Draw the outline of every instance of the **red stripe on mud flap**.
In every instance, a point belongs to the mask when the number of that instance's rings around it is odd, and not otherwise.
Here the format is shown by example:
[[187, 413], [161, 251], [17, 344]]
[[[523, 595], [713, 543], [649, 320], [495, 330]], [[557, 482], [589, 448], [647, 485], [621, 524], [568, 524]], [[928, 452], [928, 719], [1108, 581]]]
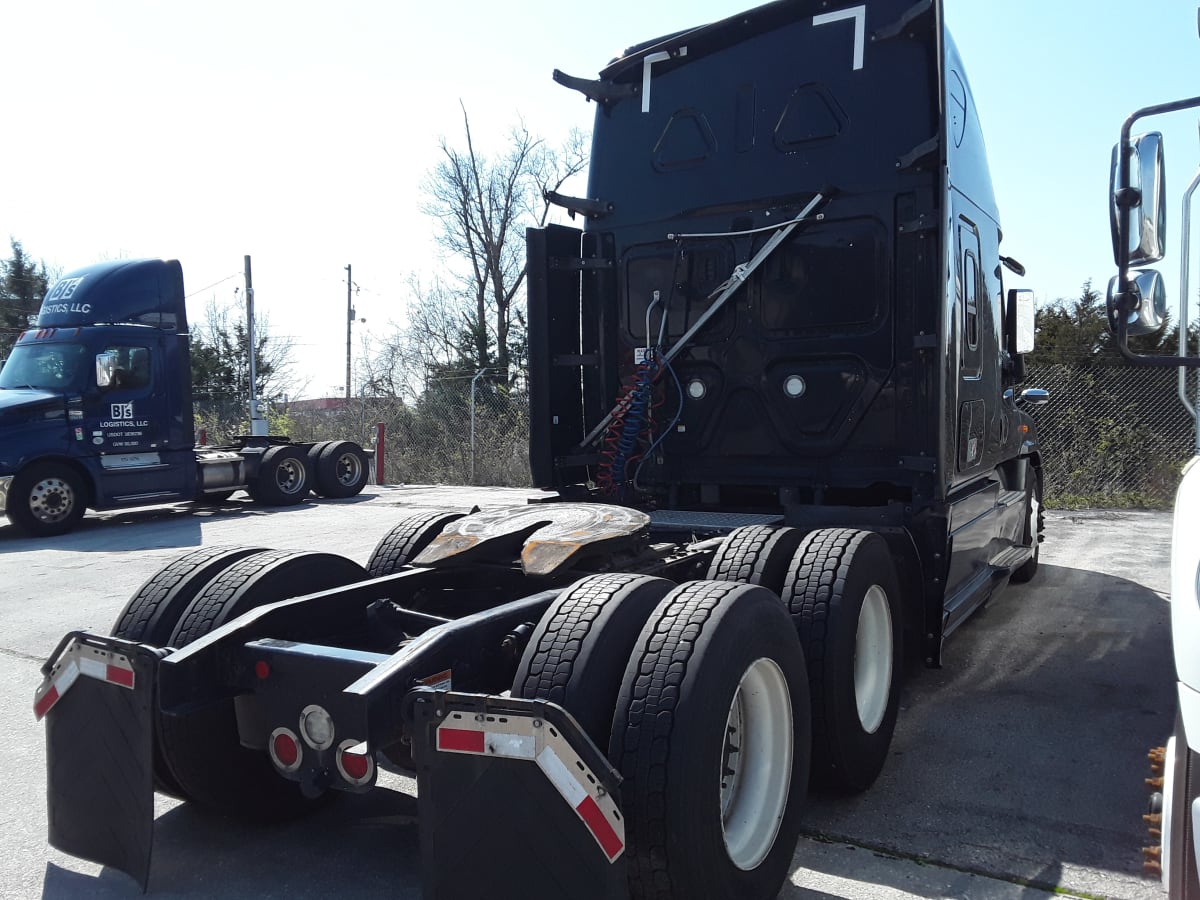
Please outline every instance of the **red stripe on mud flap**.
[[485, 750], [485, 732], [479, 731], [441, 727], [437, 730], [438, 750], [483, 754]]
[[34, 707], [35, 717], [38, 720], [42, 719], [53, 705], [57, 702], [60, 696], [56, 687], [51, 687], [49, 691], [36, 702]]
[[131, 689], [134, 687], [134, 671], [110, 664], [106, 669], [106, 681]]
[[577, 812], [592, 832], [611, 862], [623, 850], [623, 843], [591, 796], [587, 796], [576, 808]]

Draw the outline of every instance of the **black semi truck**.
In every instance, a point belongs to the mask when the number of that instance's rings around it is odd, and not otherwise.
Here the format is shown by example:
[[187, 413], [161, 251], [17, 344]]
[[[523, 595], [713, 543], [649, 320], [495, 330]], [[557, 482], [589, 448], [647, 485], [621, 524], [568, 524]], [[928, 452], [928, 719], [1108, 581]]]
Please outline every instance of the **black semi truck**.
[[0, 509], [14, 526], [33, 536], [53, 536], [74, 529], [88, 509], [104, 510], [183, 501], [221, 502], [241, 488], [263, 505], [299, 504], [310, 492], [339, 499], [359, 494], [368, 480], [367, 457], [360, 446], [352, 441], [295, 442], [265, 433], [242, 437], [227, 446], [195, 445], [189, 338], [182, 267], [178, 261], [145, 259], [104, 262], [72, 271], [56, 282], [43, 298], [36, 325], [20, 333], [0, 373]]
[[[554, 75], [597, 106], [587, 197], [551, 196], [581, 219], [582, 229], [554, 226], [528, 232], [532, 479], [557, 499], [489, 512], [413, 511], [380, 542], [365, 569], [334, 554], [205, 547], [166, 567], [133, 597], [110, 636], [72, 632], [46, 663], [34, 710], [47, 722], [51, 843], [149, 880], [155, 788], [231, 816], [287, 818], [316, 807], [328, 791], [369, 791], [381, 767], [416, 772], [426, 897], [772, 898], [788, 875], [810, 782], [858, 792], [882, 771], [895, 725], [903, 661], [912, 654], [937, 667], [945, 638], [1000, 587], [1035, 575], [1041, 534], [1041, 449], [1024, 405], [1046, 401], [1045, 392], [1019, 389], [1034, 327], [1031, 295], [1004, 289], [999, 225], [976, 108], [938, 0], [870, 0], [856, 5], [786, 0], [630, 48], [592, 79]], [[102, 738], [120, 742], [122, 753], [95, 754]]]

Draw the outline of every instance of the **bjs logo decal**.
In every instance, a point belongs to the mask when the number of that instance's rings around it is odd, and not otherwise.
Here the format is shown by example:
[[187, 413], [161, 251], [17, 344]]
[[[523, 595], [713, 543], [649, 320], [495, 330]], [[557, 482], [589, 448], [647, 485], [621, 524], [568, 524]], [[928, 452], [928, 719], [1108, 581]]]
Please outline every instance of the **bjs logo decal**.
[[126, 403], [117, 403], [111, 404], [111, 418], [117, 420], [130, 419], [134, 416], [133, 409], [134, 405], [131, 401]]

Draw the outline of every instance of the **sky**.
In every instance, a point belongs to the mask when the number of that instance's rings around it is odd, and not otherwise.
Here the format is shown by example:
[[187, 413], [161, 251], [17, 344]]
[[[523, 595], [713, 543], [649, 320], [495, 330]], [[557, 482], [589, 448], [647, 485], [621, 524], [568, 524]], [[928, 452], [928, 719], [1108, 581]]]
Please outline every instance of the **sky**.
[[[345, 381], [346, 264], [357, 286], [353, 354], [404, 322], [405, 283], [410, 273], [428, 274], [439, 268], [431, 221], [420, 212], [422, 183], [438, 160], [438, 140], [460, 141], [464, 105], [478, 144], [496, 147], [517, 120], [555, 144], [573, 127], [589, 129], [595, 107], [550, 80], [554, 68], [590, 78], [623, 48], [649, 38], [726, 17], [754, 5], [752, 0], [700, 0], [684, 3], [444, 0], [440, 3], [399, 3], [394, 0], [153, 2], [146, 0], [60, 0], [6, 4], [0, 44], [0, 74], [8, 100], [0, 173], [0, 237], [15, 236], [33, 257], [64, 271], [108, 258], [175, 257], [183, 266], [193, 322], [210, 302], [234, 304], [245, 254], [252, 255], [256, 310], [272, 335], [292, 341], [303, 396], [340, 395]], [[1106, 0], [945, 0], [947, 20], [965, 62], [985, 133], [1008, 254], [1025, 264], [1028, 276], [1005, 285], [1033, 289], [1040, 303], [1077, 295], [1088, 277], [1103, 291], [1115, 269], [1108, 230], [1109, 157], [1124, 117], [1138, 107], [1200, 93], [1197, 0], [1144, 0], [1138, 6]], [[1200, 161], [1195, 112], [1148, 126], [1165, 131], [1170, 205], [1168, 257], [1160, 266], [1173, 299], [1178, 295], [1179, 196]]]

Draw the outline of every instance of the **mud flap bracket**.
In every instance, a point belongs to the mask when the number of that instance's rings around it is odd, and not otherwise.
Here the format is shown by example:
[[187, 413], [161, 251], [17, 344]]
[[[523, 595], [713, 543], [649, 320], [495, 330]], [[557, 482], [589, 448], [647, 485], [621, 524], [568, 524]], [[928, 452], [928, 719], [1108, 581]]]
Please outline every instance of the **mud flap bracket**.
[[417, 768], [424, 897], [430, 900], [465, 900], [501, 898], [597, 900], [626, 896], [624, 819], [619, 809], [619, 775], [571, 717], [556, 704], [515, 698], [419, 690], [409, 695], [405, 718], [412, 723], [413, 753]]

